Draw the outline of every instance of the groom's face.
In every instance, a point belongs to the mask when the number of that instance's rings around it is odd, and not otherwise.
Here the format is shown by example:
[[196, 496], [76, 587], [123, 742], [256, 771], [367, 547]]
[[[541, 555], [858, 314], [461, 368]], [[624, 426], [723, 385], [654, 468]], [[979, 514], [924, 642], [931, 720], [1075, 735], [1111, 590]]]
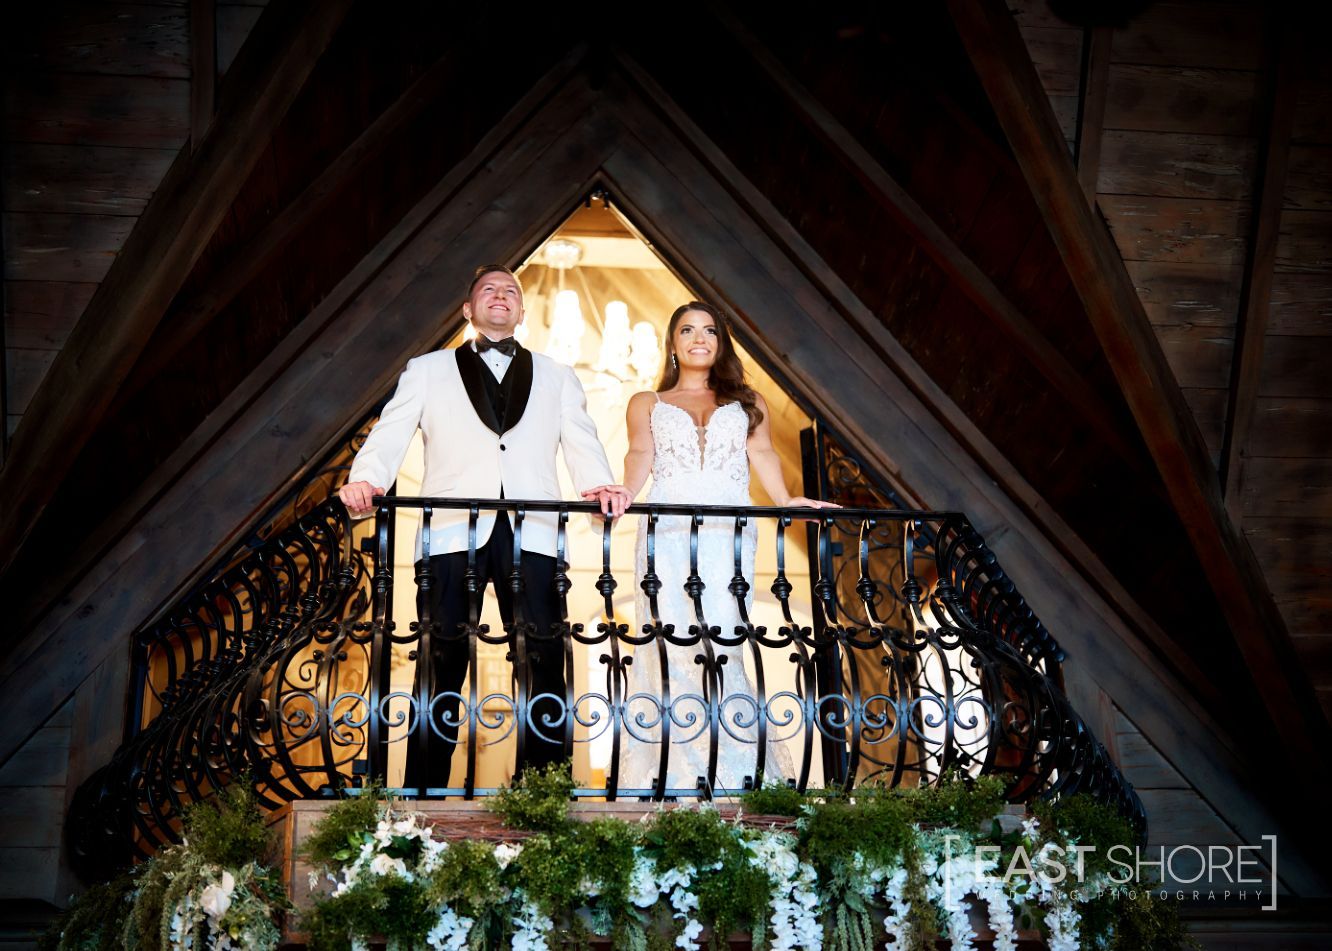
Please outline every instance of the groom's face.
[[463, 309], [464, 316], [471, 321], [476, 330], [495, 341], [511, 336], [523, 317], [522, 291], [517, 281], [511, 276], [501, 271], [496, 271], [485, 275], [478, 281]]

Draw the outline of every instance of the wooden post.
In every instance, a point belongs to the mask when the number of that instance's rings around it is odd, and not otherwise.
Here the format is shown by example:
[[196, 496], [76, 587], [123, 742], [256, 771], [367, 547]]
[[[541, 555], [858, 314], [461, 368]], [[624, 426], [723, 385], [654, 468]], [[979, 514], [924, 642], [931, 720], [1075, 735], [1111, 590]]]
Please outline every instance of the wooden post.
[[215, 109], [215, 89], [217, 74], [216, 13], [215, 0], [190, 0], [190, 54], [191, 58], [190, 139], [191, 151], [197, 151], [212, 121]]
[[1258, 187], [1255, 191], [1252, 232], [1247, 254], [1232, 361], [1229, 401], [1221, 460], [1220, 479], [1227, 511], [1237, 528], [1242, 522], [1242, 467], [1258, 393], [1285, 189], [1294, 106], [1294, 68], [1298, 51], [1294, 30], [1279, 13], [1272, 16], [1272, 59], [1268, 95], [1268, 129], [1259, 157]]
[[1100, 164], [1109, 69], [1113, 35], [1112, 28], [1104, 24], [1086, 29], [1083, 56], [1083, 65], [1080, 95], [1076, 155], [1079, 181], [1090, 205], [1095, 203]]

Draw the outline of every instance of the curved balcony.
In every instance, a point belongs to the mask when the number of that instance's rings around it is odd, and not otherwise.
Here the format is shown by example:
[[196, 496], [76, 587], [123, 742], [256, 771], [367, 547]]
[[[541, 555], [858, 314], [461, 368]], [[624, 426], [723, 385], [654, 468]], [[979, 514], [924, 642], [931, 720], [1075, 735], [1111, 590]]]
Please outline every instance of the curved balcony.
[[[353, 525], [336, 499], [323, 502], [231, 564], [140, 634], [136, 647], [138, 732], [78, 792], [69, 818], [84, 869], [94, 875], [175, 839], [184, 807], [245, 774], [270, 808], [376, 778], [409, 796], [470, 798], [491, 794], [499, 786], [478, 781], [480, 763], [503, 759], [511, 773], [529, 733], [557, 743], [574, 759], [579, 798], [608, 800], [728, 796], [742, 790], [718, 786], [718, 745], [734, 741], [754, 750], [743, 787], [772, 775], [767, 750], [779, 743], [796, 767], [792, 785], [933, 784], [950, 771], [1003, 776], [1011, 802], [1082, 791], [1113, 804], [1141, 830], [1146, 828], [1141, 802], [1061, 691], [1061, 652], [965, 517], [958, 513], [850, 508], [831, 510], [638, 505], [623, 520], [646, 519], [649, 554], [662, 517], [687, 516], [695, 541], [704, 519], [733, 526], [736, 545], [730, 585], [742, 622], [731, 631], [707, 623], [695, 543], [686, 588], [696, 612], [685, 620], [658, 617], [660, 585], [651, 554], [641, 584], [651, 616], [631, 617], [621, 597], [636, 581], [614, 570], [622, 537], [586, 503], [388, 497], [381, 501], [372, 534], [356, 545]], [[553, 630], [537, 631], [521, 616], [494, 630], [481, 615], [478, 579], [469, 578], [471, 613], [458, 632], [444, 632], [422, 612], [404, 624], [394, 617], [394, 591], [428, 584], [428, 573], [394, 571], [394, 510], [417, 509], [426, 527], [441, 510], [466, 512], [474, 566], [478, 520], [485, 511], [509, 512], [518, 556], [508, 584], [517, 592], [526, 583], [520, 548], [524, 521], [536, 512], [554, 512], [558, 523], [555, 592], [562, 610]], [[627, 695], [630, 664], [665, 662], [668, 644], [697, 648], [693, 689], [682, 695]], [[423, 788], [403, 785], [399, 765], [408, 746], [427, 759], [442, 747], [447, 727], [459, 731], [453, 785]], [[761, 523], [768, 546], [755, 585], [781, 623], [755, 624], [741, 562], [740, 535], [749, 523]], [[464, 644], [471, 663], [461, 691], [435, 691], [425, 662], [437, 637]], [[557, 649], [567, 673], [564, 695], [536, 695], [520, 631]], [[658, 770], [648, 785], [629, 786], [619, 774], [620, 748], [630, 740], [656, 745]], [[709, 768], [690, 785], [668, 785], [672, 758], [684, 742], [707, 745]], [[570, 519], [596, 518], [601, 563], [570, 565]], [[755, 686], [753, 696], [726, 695], [721, 648], [742, 649]], [[601, 611], [591, 624], [569, 610], [574, 570], [591, 575]], [[484, 680], [479, 657], [503, 651], [505, 683]], [[809, 572], [808, 618], [795, 602], [795, 562]], [[588, 747], [607, 748], [604, 772], [578, 766]]]

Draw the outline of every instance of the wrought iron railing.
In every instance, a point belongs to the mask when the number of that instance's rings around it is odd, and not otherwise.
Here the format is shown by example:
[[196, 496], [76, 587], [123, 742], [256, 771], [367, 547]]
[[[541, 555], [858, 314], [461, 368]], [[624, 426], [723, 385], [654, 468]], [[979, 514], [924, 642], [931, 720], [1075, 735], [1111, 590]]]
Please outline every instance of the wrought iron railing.
[[[769, 751], [779, 745], [792, 759], [790, 782], [929, 784], [951, 771], [1002, 776], [1011, 801], [1082, 791], [1114, 804], [1142, 830], [1146, 821], [1140, 800], [1062, 694], [1058, 669], [1062, 654], [962, 514], [871, 509], [820, 510], [643, 505], [625, 517], [646, 520], [649, 545], [667, 518], [685, 516], [692, 539], [713, 519], [733, 528], [735, 543], [729, 590], [742, 623], [723, 631], [705, 617], [697, 545], [690, 544], [689, 618], [659, 617], [660, 580], [650, 557], [641, 584], [650, 606], [646, 618], [627, 617], [614, 595], [627, 582], [612, 570], [617, 535], [602, 523], [600, 572], [595, 583], [602, 617], [590, 630], [569, 614], [569, 517], [596, 510], [582, 503], [384, 498], [367, 545], [354, 544], [352, 524], [334, 499], [307, 512], [144, 631], [138, 643], [139, 731], [78, 791], [70, 819], [76, 854], [93, 874], [173, 840], [184, 808], [245, 774], [268, 807], [389, 774], [398, 746], [427, 759], [458, 730], [461, 781], [457, 786], [402, 789], [408, 795], [480, 796], [495, 790], [476, 781], [478, 758], [505, 749], [516, 760], [529, 733], [560, 744], [564, 752], [609, 737], [611, 749], [604, 782], [576, 775], [580, 797], [720, 796], [775, 774]], [[468, 519], [474, 564], [478, 521], [485, 512], [510, 512], [518, 557], [510, 582], [517, 591], [525, 584], [521, 544], [524, 522], [538, 512], [554, 513], [558, 526], [554, 591], [561, 610], [552, 630], [525, 633], [557, 651], [566, 669], [564, 695], [535, 696], [519, 632], [529, 626], [520, 613], [501, 631], [483, 625], [475, 577], [465, 624], [444, 632], [424, 608], [406, 625], [393, 618], [393, 588], [428, 583], [429, 573], [393, 576], [394, 510], [418, 508], [427, 527], [440, 512], [462, 509]], [[631, 660], [665, 662], [670, 645], [698, 650], [691, 691], [627, 696]], [[452, 693], [432, 689], [428, 673], [432, 639], [456, 639], [471, 659], [464, 688]], [[775, 572], [761, 580], [744, 575], [740, 539], [747, 523], [770, 522]], [[512, 645], [509, 690], [486, 689], [478, 678], [478, 651], [486, 645]], [[800, 528], [808, 529], [813, 617], [803, 624], [791, 580]], [[655, 744], [657, 768], [650, 778], [626, 784], [618, 772], [622, 745]], [[723, 787], [717, 779], [718, 749], [729, 743], [753, 749], [746, 781]], [[755, 674], [753, 694], [738, 698], [726, 691], [722, 651], [742, 650]], [[708, 750], [707, 768], [689, 784], [668, 783], [672, 758], [685, 743]], [[773, 630], [752, 623], [750, 585], [767, 587], [783, 619]], [[573, 663], [591, 651], [602, 675], [577, 690]], [[412, 687], [394, 686], [394, 658], [412, 667]], [[874, 553], [893, 549], [891, 578], [875, 568]]]

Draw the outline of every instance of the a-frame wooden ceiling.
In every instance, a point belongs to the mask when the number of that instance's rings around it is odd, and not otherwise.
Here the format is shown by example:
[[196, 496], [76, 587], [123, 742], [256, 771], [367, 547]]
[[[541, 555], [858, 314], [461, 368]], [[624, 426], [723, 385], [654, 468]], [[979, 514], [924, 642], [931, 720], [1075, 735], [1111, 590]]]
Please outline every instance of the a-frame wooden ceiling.
[[[274, 0], [222, 86], [212, 126], [179, 156], [20, 421], [0, 481], [9, 510], [0, 539], [11, 625], [4, 676], [12, 679], [60, 625], [71, 588], [115, 571], [109, 560], [133, 534], [178, 533], [179, 564], [160, 564], [142, 586], [162, 598], [221, 547], [383, 390], [459, 302], [441, 291], [474, 260], [522, 257], [596, 184], [604, 185], [689, 281], [731, 307], [770, 362], [788, 368], [804, 399], [925, 505], [971, 510], [999, 550], [1019, 519], [1070, 563], [1137, 636], [1133, 644], [1085, 639], [1099, 624], [1053, 599], [1039, 608], [1063, 641], [1084, 646], [1081, 662], [1113, 665], [1117, 650], [1148, 660], [1190, 693], [1183, 700], [1139, 693], [1141, 704], [1192, 703], [1218, 723], [1242, 768], [1310, 769], [1328, 729], [1253, 555], [1226, 508], [1218, 477], [1111, 238], [1092, 211], [1016, 27], [997, 3], [810, 10], [791, 23], [719, 7], [661, 20], [654, 30], [618, 29], [613, 19], [524, 17], [519, 30], [474, 11]], [[155, 522], [164, 500], [206, 470], [204, 511]], [[85, 651], [42, 686], [53, 701], [77, 681]], [[1038, 560], [1005, 559], [1024, 589], [1047, 583]], [[156, 603], [146, 596], [108, 604], [132, 623]], [[997, 507], [966, 471], [993, 481], [1012, 507]], [[256, 420], [255, 407], [286, 407]]]

